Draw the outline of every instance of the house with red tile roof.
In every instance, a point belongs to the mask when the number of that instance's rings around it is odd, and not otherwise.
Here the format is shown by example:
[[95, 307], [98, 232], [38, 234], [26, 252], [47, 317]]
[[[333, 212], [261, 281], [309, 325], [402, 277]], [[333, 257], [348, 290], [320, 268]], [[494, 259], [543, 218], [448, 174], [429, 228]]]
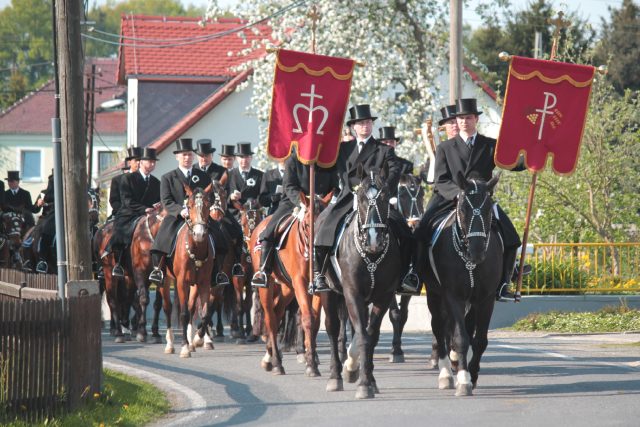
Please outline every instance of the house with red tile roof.
[[[7, 170], [19, 170], [21, 179], [21, 187], [31, 192], [33, 200], [47, 184], [47, 179], [53, 167], [53, 158], [51, 121], [55, 108], [53, 79], [0, 113], [0, 179], [5, 178]], [[126, 112], [123, 108], [118, 110], [108, 110], [100, 107], [104, 102], [120, 98], [126, 99], [126, 87], [116, 84], [117, 60], [112, 58], [90, 58], [85, 61], [86, 74], [90, 73], [92, 64], [96, 64], [95, 93], [95, 121], [93, 136], [92, 175], [94, 180], [104, 171], [109, 169], [124, 157], [124, 151], [126, 147]]]
[[171, 148], [177, 138], [191, 138], [195, 141], [202, 138], [211, 139], [219, 154], [221, 144], [234, 144], [240, 141], [250, 141], [257, 147], [259, 135], [257, 118], [247, 116], [246, 111], [252, 93], [251, 84], [241, 90], [235, 90], [250, 77], [251, 70], [239, 71], [239, 66], [248, 60], [264, 55], [264, 49], [255, 49], [248, 55], [243, 55], [257, 42], [269, 36], [271, 31], [267, 25], [248, 26], [245, 21], [234, 18], [221, 18], [216, 21], [203, 21], [199, 18], [122, 15], [117, 82], [127, 85], [127, 108], [128, 146], [155, 147], [160, 154], [154, 175], [159, 176], [177, 166]]

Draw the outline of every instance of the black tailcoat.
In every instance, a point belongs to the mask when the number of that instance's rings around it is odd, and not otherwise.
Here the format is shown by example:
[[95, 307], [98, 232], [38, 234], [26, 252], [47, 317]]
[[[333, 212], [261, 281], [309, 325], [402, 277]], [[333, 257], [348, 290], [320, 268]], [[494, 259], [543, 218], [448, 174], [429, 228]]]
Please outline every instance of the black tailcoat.
[[[265, 172], [262, 178], [260, 192], [258, 199], [261, 206], [269, 208], [267, 214], [270, 215], [278, 208], [279, 201], [273, 201], [272, 196], [276, 194], [277, 185], [283, 185], [283, 176], [281, 176], [279, 169], [276, 167]], [[279, 196], [282, 197], [283, 193]]]
[[179, 167], [163, 175], [161, 179], [160, 192], [160, 197], [163, 207], [168, 212], [161, 225], [151, 250], [159, 251], [166, 254], [170, 252], [178, 231], [184, 222], [184, 219], [179, 215], [183, 208], [184, 202], [187, 197], [183, 185], [188, 185], [191, 189], [200, 188], [204, 189], [211, 183], [211, 179], [208, 174], [193, 166], [192, 171], [192, 177], [189, 182]]
[[[228, 184], [229, 196], [236, 190], [241, 193], [241, 198], [237, 201], [243, 205], [249, 198], [258, 199], [260, 193], [261, 183], [263, 175], [263, 172], [252, 167], [248, 173], [247, 181], [244, 180], [238, 167], [236, 167], [229, 172]], [[230, 202], [228, 210], [235, 216], [238, 217], [238, 212]]]
[[25, 223], [30, 227], [36, 224], [32, 213], [38, 213], [39, 209], [33, 205], [30, 193], [22, 188], [18, 188], [18, 192], [14, 195], [11, 189], [7, 190], [4, 194], [4, 210], [12, 210], [17, 213], [22, 213], [25, 219]]
[[386, 163], [389, 173], [387, 181], [391, 189], [397, 187], [401, 166], [393, 148], [379, 142], [371, 136], [359, 154], [356, 140], [345, 142], [341, 144], [336, 166], [341, 186], [341, 191], [335, 204], [332, 204], [319, 215], [317, 222], [317, 229], [315, 240], [316, 246], [333, 246], [337, 229], [341, 221], [353, 208], [353, 198], [352, 189], [359, 184], [360, 180], [357, 176], [357, 165], [362, 165], [364, 173], [368, 173], [373, 169], [381, 169]]
[[[310, 194], [309, 185], [309, 166], [303, 164], [298, 160], [296, 155], [293, 153], [285, 163], [285, 171], [283, 179], [284, 197], [280, 202], [270, 221], [261, 235], [261, 240], [274, 240], [275, 228], [282, 217], [291, 213], [295, 207], [301, 203], [300, 196], [301, 191], [307, 196]], [[315, 191], [316, 195], [325, 196], [333, 190], [338, 190], [339, 184], [337, 171], [335, 167], [329, 168], [323, 168], [319, 166], [315, 168]]]
[[115, 216], [122, 205], [121, 196], [120, 186], [121, 182], [125, 176], [125, 174], [121, 174], [112, 178], [110, 186], [109, 203], [111, 207], [112, 211], [111, 216]]
[[210, 175], [211, 180], [220, 181], [222, 177], [226, 171], [226, 168], [214, 162], [213, 162], [205, 169], [200, 169]]
[[145, 214], [146, 209], [152, 207], [160, 201], [160, 181], [155, 177], [150, 175], [148, 185], [140, 172], [136, 172], [123, 175], [119, 182], [121, 199], [122, 205], [115, 216], [114, 223], [114, 232], [112, 244], [128, 245], [131, 241], [134, 230], [133, 227], [137, 218]]

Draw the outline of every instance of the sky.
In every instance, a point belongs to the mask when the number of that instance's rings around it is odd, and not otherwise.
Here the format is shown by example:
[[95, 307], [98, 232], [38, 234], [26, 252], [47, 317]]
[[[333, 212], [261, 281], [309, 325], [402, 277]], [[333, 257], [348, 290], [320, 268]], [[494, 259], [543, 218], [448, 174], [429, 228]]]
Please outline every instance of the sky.
[[[565, 10], [578, 10], [581, 16], [591, 22], [595, 29], [600, 27], [601, 17], [609, 18], [608, 6], [619, 8], [623, 0], [582, 0], [578, 1], [560, 0], [551, 0], [551, 2], [556, 7], [560, 8], [564, 6]], [[469, 9], [473, 10], [480, 0], [468, 0], [468, 8], [463, 11], [463, 22], [473, 27], [476, 27], [482, 24], [479, 17]], [[511, 0], [512, 7], [515, 12], [526, 9], [527, 4], [533, 0]], [[208, 4], [208, 0], [179, 0], [186, 6], [190, 5], [205, 6]], [[237, 3], [240, 0], [218, 0], [221, 6]], [[10, 4], [12, 0], [0, 0], [0, 9]], [[105, 0], [90, 0], [90, 6], [96, 3], [100, 4], [105, 2]]]

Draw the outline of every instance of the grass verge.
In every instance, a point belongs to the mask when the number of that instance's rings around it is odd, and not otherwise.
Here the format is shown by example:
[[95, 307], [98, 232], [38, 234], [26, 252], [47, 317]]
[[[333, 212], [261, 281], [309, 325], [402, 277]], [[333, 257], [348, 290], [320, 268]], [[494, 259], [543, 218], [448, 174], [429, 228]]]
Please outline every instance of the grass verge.
[[[162, 391], [150, 384], [133, 377], [117, 372], [104, 369], [104, 388], [102, 393], [96, 393], [91, 401], [74, 412], [60, 417], [46, 420], [36, 425], [47, 426], [74, 427], [97, 426], [140, 426], [144, 425], [168, 412], [170, 408], [170, 404]], [[20, 421], [14, 421], [6, 426], [11, 427], [21, 427], [33, 425]]]
[[640, 331], [640, 311], [635, 309], [631, 309], [625, 305], [614, 307], [605, 307], [596, 312], [565, 312], [531, 313], [526, 317], [517, 321], [510, 329], [518, 331], [535, 331], [581, 333], [595, 333]]

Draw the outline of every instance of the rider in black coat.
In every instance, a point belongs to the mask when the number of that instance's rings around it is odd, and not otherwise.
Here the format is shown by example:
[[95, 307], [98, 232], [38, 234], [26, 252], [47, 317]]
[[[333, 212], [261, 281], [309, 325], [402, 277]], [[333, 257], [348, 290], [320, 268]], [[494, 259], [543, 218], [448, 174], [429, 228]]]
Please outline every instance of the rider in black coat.
[[[309, 174], [309, 166], [302, 164], [294, 151], [286, 161], [283, 181], [284, 197], [279, 203], [268, 224], [260, 235], [261, 249], [261, 255], [260, 270], [255, 273], [252, 279], [252, 284], [257, 287], [263, 287], [267, 285], [267, 277], [271, 272], [271, 263], [277, 225], [282, 218], [292, 213], [296, 207], [302, 208], [303, 204], [300, 198], [301, 191], [308, 197], [310, 193], [309, 186], [310, 179]], [[338, 176], [335, 167], [329, 168], [324, 168], [317, 166], [315, 170], [315, 194], [323, 198], [332, 191], [337, 191], [339, 186]]]
[[[251, 163], [253, 154], [250, 143], [238, 143], [235, 154], [240, 166], [232, 169], [229, 173], [228, 185], [229, 199], [244, 204], [250, 199], [258, 199], [260, 193], [261, 183], [263, 176], [263, 172], [251, 166]], [[240, 221], [240, 212], [230, 203], [227, 209]]]
[[122, 168], [123, 174], [115, 176], [111, 181], [109, 195], [109, 201], [112, 211], [109, 219], [114, 218], [122, 204], [120, 188], [125, 173], [134, 173], [138, 171], [139, 167], [140, 157], [142, 156], [143, 152], [142, 148], [138, 147], [129, 147], [128, 150], [127, 156], [124, 161], [125, 167]]
[[[282, 188], [285, 169], [284, 161], [277, 166], [277, 167], [267, 170], [262, 177], [261, 184], [260, 193], [258, 197], [258, 200], [261, 206], [268, 208], [267, 215], [270, 215], [274, 213], [278, 207], [279, 203], [283, 197]], [[277, 190], [279, 185], [281, 187], [279, 193]]]
[[[361, 183], [357, 175], [357, 168], [360, 164], [366, 174], [373, 169], [380, 169], [386, 164], [389, 172], [388, 179], [389, 187], [396, 188], [400, 175], [401, 164], [392, 147], [383, 144], [377, 141], [372, 135], [373, 122], [376, 118], [371, 115], [369, 105], [357, 105], [349, 109], [350, 120], [346, 123], [352, 127], [356, 135], [356, 139], [341, 144], [336, 166], [340, 181], [341, 189], [335, 204], [332, 204], [319, 215], [316, 223], [315, 248], [316, 252], [315, 275], [315, 292], [325, 292], [329, 290], [324, 273], [330, 251], [334, 245], [337, 231], [339, 226], [347, 215], [353, 210], [353, 189]], [[405, 221], [396, 209], [390, 209], [390, 224], [395, 237], [401, 241], [400, 246], [403, 250], [403, 260], [409, 265], [413, 243], [413, 237], [411, 231]], [[418, 278], [413, 271], [409, 271], [403, 280], [403, 284], [418, 287]]]
[[[467, 178], [479, 178], [488, 182], [492, 177], [495, 168], [494, 157], [496, 140], [477, 133], [478, 116], [483, 113], [477, 111], [476, 99], [459, 99], [456, 104], [457, 110], [456, 115], [460, 132], [455, 137], [441, 143], [437, 148], [435, 168], [435, 178], [434, 191], [415, 234], [424, 242], [429, 242], [433, 220], [441, 214], [455, 209], [456, 198], [460, 190], [457, 180], [460, 172]], [[497, 217], [497, 222], [502, 235], [504, 245], [503, 284], [498, 291], [501, 301], [513, 297], [508, 294], [506, 285], [510, 283], [515, 262], [517, 249], [521, 244], [518, 234], [505, 212], [496, 203]], [[521, 161], [513, 170], [520, 171], [526, 169]], [[417, 253], [423, 253], [424, 248], [420, 248]], [[425, 258], [419, 255], [420, 259]]]
[[4, 211], [13, 211], [17, 213], [22, 214], [26, 225], [29, 228], [35, 226], [35, 220], [32, 213], [36, 213], [40, 210], [33, 205], [30, 193], [26, 190], [19, 187], [20, 180], [19, 171], [8, 171], [6, 180], [8, 181], [10, 188], [4, 192]]
[[40, 240], [38, 243], [38, 262], [36, 266], [36, 272], [43, 273], [47, 273], [48, 267], [46, 260], [48, 252], [53, 245], [56, 229], [55, 230], [54, 197], [54, 184], [53, 175], [49, 175], [47, 187], [44, 193], [44, 197], [38, 199], [35, 205], [39, 208], [42, 207], [43, 211], [39, 224], [40, 230]]

